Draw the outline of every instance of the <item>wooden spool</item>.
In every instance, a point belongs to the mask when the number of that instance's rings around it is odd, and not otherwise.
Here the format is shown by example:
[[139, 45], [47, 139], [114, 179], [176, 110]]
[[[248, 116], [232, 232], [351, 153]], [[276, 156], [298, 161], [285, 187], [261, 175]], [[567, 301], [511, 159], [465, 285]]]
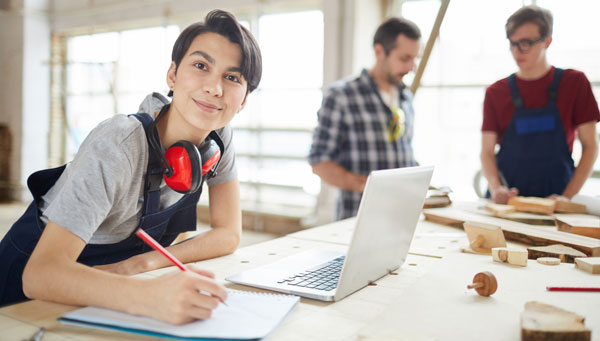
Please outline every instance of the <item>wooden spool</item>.
[[495, 277], [491, 272], [486, 271], [482, 272], [476, 274], [473, 279], [473, 283], [467, 286], [468, 289], [475, 289], [479, 295], [487, 297], [491, 295], [496, 292], [497, 288], [497, 281]]

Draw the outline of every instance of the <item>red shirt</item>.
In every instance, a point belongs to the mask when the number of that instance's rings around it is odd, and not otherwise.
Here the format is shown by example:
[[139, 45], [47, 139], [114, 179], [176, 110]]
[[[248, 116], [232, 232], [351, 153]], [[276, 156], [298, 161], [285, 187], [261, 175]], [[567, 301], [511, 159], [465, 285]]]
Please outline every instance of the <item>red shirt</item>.
[[[584, 73], [571, 69], [565, 69], [559, 84], [557, 101], [557, 105], [565, 131], [568, 145], [571, 153], [577, 127], [583, 123], [600, 120], [600, 112], [589, 82]], [[510, 97], [510, 92], [507, 79], [504, 78], [489, 86], [486, 90], [484, 105], [482, 131], [492, 131], [497, 133], [499, 144], [512, 118], [515, 108]], [[553, 79], [555, 68], [551, 67], [548, 73], [539, 79], [535, 80], [524, 80], [516, 77], [517, 87], [522, 98], [525, 108], [545, 107], [548, 99], [547, 90]]]

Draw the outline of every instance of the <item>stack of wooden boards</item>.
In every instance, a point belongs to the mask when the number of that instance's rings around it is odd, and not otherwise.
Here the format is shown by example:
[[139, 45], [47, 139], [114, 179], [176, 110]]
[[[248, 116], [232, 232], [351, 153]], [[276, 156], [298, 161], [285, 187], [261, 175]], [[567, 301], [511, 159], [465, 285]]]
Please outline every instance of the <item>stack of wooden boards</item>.
[[450, 205], [451, 201], [449, 195], [451, 191], [448, 187], [441, 187], [439, 188], [431, 186], [428, 190], [424, 204], [424, 208], [431, 208], [446, 207]]
[[[542, 246], [559, 245], [581, 252], [585, 256], [600, 257], [600, 217], [583, 214], [585, 206], [573, 203], [541, 198], [529, 198], [515, 197], [507, 205], [487, 204], [485, 209], [481, 209], [482, 203], [474, 204], [462, 203], [443, 208], [425, 209], [423, 212], [427, 220], [438, 223], [462, 228], [465, 222], [481, 225], [499, 226], [506, 240], [518, 241], [533, 246]], [[562, 257], [571, 260], [578, 256], [568, 253]], [[529, 224], [522, 221], [534, 220], [537, 224]]]

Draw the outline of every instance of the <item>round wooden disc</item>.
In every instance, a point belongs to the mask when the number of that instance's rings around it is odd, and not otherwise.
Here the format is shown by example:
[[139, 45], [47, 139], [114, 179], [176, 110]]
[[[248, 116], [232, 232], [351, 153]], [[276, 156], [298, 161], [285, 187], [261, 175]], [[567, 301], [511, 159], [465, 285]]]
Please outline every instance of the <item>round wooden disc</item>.
[[546, 265], [559, 265], [561, 262], [559, 258], [551, 257], [539, 257], [538, 259], [537, 257], [537, 262]]
[[479, 295], [484, 296], [489, 296], [496, 292], [497, 288], [497, 281], [495, 277], [491, 272], [486, 271], [482, 272], [476, 274], [473, 279], [473, 283], [483, 283], [483, 286], [476, 288], [475, 289]]

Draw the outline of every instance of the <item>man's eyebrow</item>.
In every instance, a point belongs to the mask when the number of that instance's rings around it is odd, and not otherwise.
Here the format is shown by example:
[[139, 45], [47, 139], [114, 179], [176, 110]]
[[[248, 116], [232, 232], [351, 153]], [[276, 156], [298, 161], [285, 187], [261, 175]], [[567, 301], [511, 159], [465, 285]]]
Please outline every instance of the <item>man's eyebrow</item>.
[[[198, 50], [191, 53], [190, 52], [190, 56], [197, 55], [199, 55], [205, 58], [209, 63], [214, 64], [215, 64], [215, 60], [212, 56], [205, 52], [200, 50]], [[234, 66], [227, 68], [227, 71], [236, 72], [241, 73], [241, 67], [232, 67]]]
[[209, 63], [213, 64], [215, 63], [215, 59], [207, 53], [203, 51], [198, 50], [191, 53], [190, 52], [190, 56], [197, 55], [199, 55], [205, 58]]

